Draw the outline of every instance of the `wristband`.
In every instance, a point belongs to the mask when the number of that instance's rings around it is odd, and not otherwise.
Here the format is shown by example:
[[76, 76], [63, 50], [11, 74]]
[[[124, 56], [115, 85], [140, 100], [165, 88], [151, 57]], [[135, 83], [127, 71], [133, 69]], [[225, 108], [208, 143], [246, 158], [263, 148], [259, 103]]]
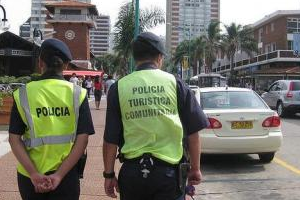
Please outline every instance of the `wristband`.
[[115, 172], [107, 173], [104, 171], [103, 173], [103, 177], [109, 179], [111, 179], [115, 177]]

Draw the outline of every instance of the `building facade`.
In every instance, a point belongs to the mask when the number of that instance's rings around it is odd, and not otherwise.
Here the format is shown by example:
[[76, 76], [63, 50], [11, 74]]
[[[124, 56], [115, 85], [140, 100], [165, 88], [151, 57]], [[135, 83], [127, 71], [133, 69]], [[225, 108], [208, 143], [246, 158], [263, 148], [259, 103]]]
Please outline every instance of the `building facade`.
[[[31, 36], [32, 37], [33, 32], [34, 28], [41, 30], [42, 33], [45, 39], [46, 38], [51, 37], [51, 36], [53, 33], [53, 27], [46, 22], [46, 20], [48, 12], [46, 8], [45, 9], [45, 5], [54, 2], [59, 2], [64, 0], [31, 0], [32, 4], [31, 5], [31, 23], [30, 21], [31, 26], [30, 30]], [[91, 0], [75, 0], [77, 1], [87, 3], [91, 3]]]
[[110, 17], [105, 15], [101, 15], [96, 18], [96, 27], [90, 30], [90, 48], [92, 53], [97, 57], [98, 57], [105, 54], [109, 52], [110, 48]]
[[97, 9], [95, 5], [87, 3], [75, 1], [64, 1], [60, 2], [56, 2], [45, 5], [50, 14], [49, 18], [47, 18], [47, 23], [51, 24], [54, 30], [53, 37], [61, 40], [67, 44], [71, 51], [73, 58], [72, 63], [78, 67], [84, 69], [92, 69], [91, 61], [90, 46], [90, 42], [89, 31], [96, 26], [95, 21], [96, 18], [99, 14]]
[[[246, 83], [250, 83], [258, 90], [266, 89], [273, 82], [280, 79], [300, 79], [300, 10], [280, 10], [282, 11], [277, 11], [265, 17], [251, 25], [254, 32], [254, 38], [256, 39], [258, 46], [258, 52], [250, 56], [245, 53], [236, 53], [235, 57], [234, 68], [237, 73], [242, 85]], [[213, 71], [225, 75], [229, 75], [230, 68], [230, 64], [229, 60], [225, 58], [226, 59], [220, 59], [215, 62], [213, 67]]]
[[166, 41], [166, 48], [169, 54], [174, 52], [179, 43], [185, 40], [189, 40], [202, 35], [206, 34], [207, 28], [210, 22], [213, 20], [220, 21], [220, 0], [167, 0], [167, 4]]

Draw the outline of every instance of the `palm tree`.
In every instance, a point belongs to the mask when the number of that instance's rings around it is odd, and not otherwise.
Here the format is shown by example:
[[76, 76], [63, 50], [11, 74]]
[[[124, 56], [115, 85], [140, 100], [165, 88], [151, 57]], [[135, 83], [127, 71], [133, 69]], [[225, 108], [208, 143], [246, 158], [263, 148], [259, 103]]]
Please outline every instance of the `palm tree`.
[[97, 62], [97, 66], [103, 70], [104, 70], [105, 73], [110, 74], [110, 75], [119, 73], [120, 68], [120, 64], [121, 60], [119, 55], [115, 54], [106, 54], [104, 55], [96, 58]]
[[237, 51], [240, 50], [245, 52], [250, 56], [251, 56], [253, 51], [257, 51], [257, 43], [254, 38], [253, 35], [253, 30], [249, 26], [245, 26], [237, 25], [234, 23], [230, 24], [232, 25], [227, 26], [225, 25], [226, 32], [222, 37], [222, 42], [221, 46], [223, 51], [226, 54], [230, 61], [230, 72], [229, 85], [233, 85], [236, 79], [234, 71], [234, 61], [235, 63], [234, 57]]
[[[134, 7], [132, 2], [124, 4], [121, 8], [119, 12], [118, 19], [114, 27], [114, 41], [115, 45], [114, 50], [120, 55], [122, 55], [121, 64], [121, 72], [124, 76], [128, 71], [128, 61], [131, 55], [131, 43], [134, 37], [134, 31], [135, 25], [134, 20], [135, 16]], [[143, 32], [165, 22], [165, 15], [164, 11], [158, 8], [154, 7], [154, 8], [142, 10], [140, 12], [140, 32]]]
[[216, 56], [218, 53], [219, 48], [220, 50], [220, 41], [221, 37], [220, 30], [221, 32], [219, 25], [220, 27], [220, 22], [216, 21], [213, 21], [209, 24], [207, 34], [204, 38], [206, 46], [205, 51], [205, 58], [206, 64], [209, 68], [210, 71], [212, 71], [212, 65], [215, 61], [216, 60]]
[[199, 61], [201, 65], [202, 63], [202, 59], [204, 55], [205, 43], [203, 37], [197, 37], [197, 38], [190, 40], [192, 41], [186, 40], [185, 40], [178, 45], [175, 51], [173, 58], [174, 64], [177, 65], [182, 62], [185, 56], [188, 56], [190, 61], [190, 67], [191, 67], [196, 71], [197, 64]]

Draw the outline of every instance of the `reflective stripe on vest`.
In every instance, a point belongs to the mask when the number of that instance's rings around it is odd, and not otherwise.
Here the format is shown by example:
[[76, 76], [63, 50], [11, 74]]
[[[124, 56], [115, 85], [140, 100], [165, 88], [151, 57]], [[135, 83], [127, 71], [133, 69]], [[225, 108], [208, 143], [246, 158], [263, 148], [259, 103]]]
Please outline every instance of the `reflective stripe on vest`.
[[74, 84], [73, 87], [73, 103], [74, 107], [76, 124], [75, 123], [75, 128], [74, 132], [63, 136], [49, 136], [37, 138], [34, 130], [34, 126], [32, 117], [30, 113], [30, 109], [28, 99], [26, 86], [21, 87], [19, 92], [20, 98], [20, 102], [25, 114], [26, 119], [28, 123], [30, 134], [30, 138], [28, 139], [23, 139], [24, 144], [27, 148], [28, 147], [32, 148], [48, 144], [63, 144], [67, 143], [74, 142], [76, 137], [77, 128], [79, 113], [79, 101], [81, 92], [81, 88], [78, 86]]

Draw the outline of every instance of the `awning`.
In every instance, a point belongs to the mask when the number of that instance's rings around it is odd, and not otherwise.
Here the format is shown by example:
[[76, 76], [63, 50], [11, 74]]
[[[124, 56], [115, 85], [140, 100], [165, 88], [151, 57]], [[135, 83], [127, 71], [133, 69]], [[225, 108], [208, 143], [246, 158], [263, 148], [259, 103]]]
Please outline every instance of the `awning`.
[[97, 75], [101, 77], [103, 75], [103, 71], [83, 71], [69, 70], [65, 70], [64, 72], [63, 70], [63, 75], [72, 75], [74, 72], [76, 75], [77, 76], [95, 76]]

